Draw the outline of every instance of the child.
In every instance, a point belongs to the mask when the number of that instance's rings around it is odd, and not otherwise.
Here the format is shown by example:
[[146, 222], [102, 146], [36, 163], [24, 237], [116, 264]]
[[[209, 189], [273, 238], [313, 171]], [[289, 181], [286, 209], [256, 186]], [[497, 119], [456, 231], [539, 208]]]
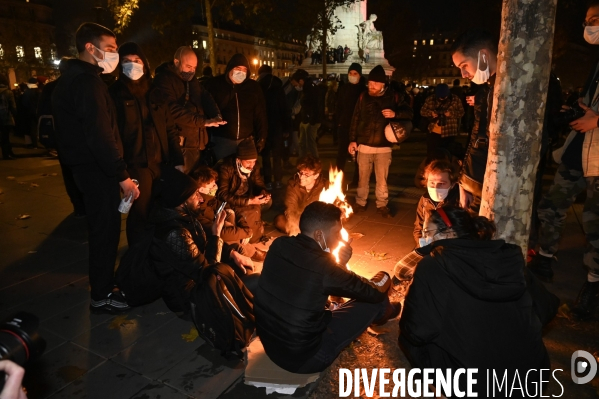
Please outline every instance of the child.
[[417, 208], [413, 234], [418, 248], [426, 245], [423, 238], [422, 229], [425, 217], [430, 211], [444, 205], [451, 205], [459, 208], [459, 186], [456, 184], [457, 178], [451, 163], [443, 160], [434, 160], [424, 169], [424, 175], [426, 182], [427, 191], [420, 199]]

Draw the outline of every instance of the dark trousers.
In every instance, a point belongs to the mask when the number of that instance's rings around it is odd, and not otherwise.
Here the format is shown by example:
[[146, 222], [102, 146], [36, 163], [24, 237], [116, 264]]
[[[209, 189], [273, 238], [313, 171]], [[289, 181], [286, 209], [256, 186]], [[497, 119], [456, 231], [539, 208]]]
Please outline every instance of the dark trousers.
[[13, 127], [8, 125], [0, 125], [0, 145], [2, 153], [3, 158], [7, 158], [10, 155], [12, 155], [12, 146], [10, 142], [10, 133]]
[[[266, 184], [271, 183], [274, 174], [274, 182], [281, 182], [283, 173], [282, 159], [283, 147], [283, 139], [282, 134], [273, 133], [273, 137], [271, 139], [269, 131], [269, 137], [263, 150], [261, 153], [263, 166], [264, 180]], [[271, 161], [271, 156], [272, 158], [272, 164]]]
[[157, 165], [151, 165], [146, 168], [131, 168], [127, 170], [132, 179], [136, 179], [139, 183], [139, 187], [140, 195], [133, 203], [127, 218], [126, 229], [127, 241], [130, 248], [137, 242], [144, 237], [144, 233], [148, 216], [155, 199], [154, 190], [154, 182], [160, 178], [160, 167]]
[[444, 137], [440, 134], [432, 133], [427, 134], [427, 156], [431, 157], [435, 155], [435, 151], [439, 148], [443, 148], [451, 152], [451, 146], [455, 140], [455, 136]]
[[89, 236], [88, 240], [89, 250], [89, 280], [91, 288], [91, 296], [93, 300], [100, 300], [106, 297], [112, 291], [114, 284], [114, 271], [117, 254], [121, 228], [121, 213], [117, 210], [121, 199], [119, 182], [116, 176], [107, 176], [97, 164], [71, 166], [75, 183], [83, 196], [87, 217]]
[[337, 169], [341, 171], [345, 172], [344, 168], [349, 156], [350, 156], [348, 151], [349, 143], [349, 139], [348, 132], [340, 132], [338, 135], [338, 151], [336, 163]]
[[262, 211], [268, 210], [272, 205], [272, 200], [266, 204], [260, 205], [249, 205], [238, 207], [234, 209], [236, 213], [239, 217], [244, 219], [252, 231], [252, 236], [250, 239], [250, 244], [253, 244], [259, 242], [264, 233], [264, 229], [263, 224], [261, 217]]
[[201, 151], [197, 148], [182, 148], [182, 152], [184, 159], [184, 173], [188, 174], [199, 166], [200, 158]]
[[60, 162], [61, 169], [66, 191], [72, 204], [74, 209], [74, 213], [78, 215], [86, 215], [86, 210], [82, 192], [80, 190], [77, 186], [75, 181], [71, 167]]
[[300, 367], [297, 373], [306, 374], [316, 373], [324, 370], [336, 359], [340, 352], [367, 329], [374, 321], [382, 318], [389, 303], [388, 298], [384, 301], [379, 303], [367, 303], [354, 300], [345, 303], [332, 312], [332, 318], [323, 334], [321, 347], [315, 355]]

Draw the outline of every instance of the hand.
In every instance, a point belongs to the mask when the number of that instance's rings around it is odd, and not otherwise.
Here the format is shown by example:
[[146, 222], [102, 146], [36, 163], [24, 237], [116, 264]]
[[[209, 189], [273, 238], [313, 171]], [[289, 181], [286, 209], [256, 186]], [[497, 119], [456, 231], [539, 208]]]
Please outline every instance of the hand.
[[598, 127], [597, 123], [599, 119], [599, 115], [594, 111], [585, 105], [580, 102], [579, 106], [586, 111], [584, 116], [570, 123], [570, 126], [575, 130], [582, 133], [585, 133]]
[[254, 265], [252, 260], [248, 257], [240, 254], [236, 251], [232, 250], [230, 254], [231, 258], [235, 264], [243, 274], [249, 274], [254, 272]]
[[444, 116], [451, 117], [451, 112], [450, 111], [447, 111], [443, 114], [446, 115]]
[[354, 154], [358, 149], [358, 146], [356, 142], [352, 142], [349, 144], [348, 151], [350, 154]]
[[181, 172], [182, 173], [184, 173], [184, 165], [178, 165], [174, 167], [176, 168], [175, 169]]
[[242, 244], [240, 245], [245, 245], [249, 244], [250, 238], [251, 240], [252, 235], [249, 236], [249, 237], [242, 239], [240, 243]]
[[227, 122], [222, 120], [221, 118], [210, 118], [205, 121], [205, 127], [218, 127], [218, 126], [226, 124]]
[[395, 111], [394, 111], [390, 109], [384, 109], [382, 112], [382, 113], [385, 118], [389, 118], [391, 119], [395, 117]]
[[460, 186], [460, 207], [464, 209], [468, 209], [471, 202], [472, 202], [473, 198], [472, 194], [467, 191]]
[[256, 148], [258, 153], [259, 153], [264, 149], [265, 145], [265, 139], [260, 139], [256, 144]]
[[433, 118], [437, 118], [438, 116], [439, 115], [435, 112], [432, 112], [432, 114]]
[[467, 96], [466, 99], [466, 103], [470, 106], [474, 106], [475, 100], [475, 96]]
[[9, 360], [2, 360], [0, 363], [0, 370], [6, 374], [6, 379], [4, 387], [0, 393], [0, 399], [28, 399], [22, 387], [22, 381], [25, 372], [24, 369], [15, 363]]
[[127, 178], [127, 179], [120, 182], [119, 184], [123, 193], [125, 198], [129, 198], [129, 197], [132, 193], [133, 195], [132, 199], [134, 200], [138, 198], [140, 193], [138, 188], [136, 184], [129, 178]]
[[353, 251], [351, 245], [351, 238], [350, 241], [340, 248], [338, 256], [339, 258], [339, 264], [342, 265], [347, 265], [352, 256]]
[[211, 229], [213, 235], [220, 237], [225, 221], [227, 213], [222, 211], [215, 215], [216, 219], [214, 221]]

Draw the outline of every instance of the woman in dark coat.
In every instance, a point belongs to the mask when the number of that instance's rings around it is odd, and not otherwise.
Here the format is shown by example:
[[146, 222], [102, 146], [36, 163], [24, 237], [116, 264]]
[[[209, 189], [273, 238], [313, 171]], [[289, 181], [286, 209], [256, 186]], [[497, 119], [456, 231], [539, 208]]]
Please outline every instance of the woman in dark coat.
[[[535, 392], [532, 383], [540, 381], [539, 369], [550, 369], [550, 362], [541, 334], [547, 308], [557, 309], [556, 304], [547, 299], [553, 295], [546, 291], [540, 296], [526, 283], [524, 258], [520, 247], [501, 240], [492, 240], [496, 226], [484, 217], [471, 215], [467, 210], [451, 207], [441, 207], [431, 212], [424, 223], [423, 236], [430, 243], [419, 250], [425, 255], [418, 263], [410, 289], [405, 301], [403, 315], [400, 321], [399, 343], [413, 367], [443, 369], [478, 368], [476, 391], [485, 398], [487, 371], [494, 371], [500, 381], [507, 370], [507, 386], [511, 387], [517, 372], [524, 388], [528, 370], [537, 369], [527, 377], [529, 392]], [[495, 393], [495, 397], [509, 397], [504, 391]], [[511, 397], [518, 397], [521, 391], [515, 389]], [[546, 371], [544, 380], [551, 378]], [[465, 379], [459, 385], [463, 387]]]

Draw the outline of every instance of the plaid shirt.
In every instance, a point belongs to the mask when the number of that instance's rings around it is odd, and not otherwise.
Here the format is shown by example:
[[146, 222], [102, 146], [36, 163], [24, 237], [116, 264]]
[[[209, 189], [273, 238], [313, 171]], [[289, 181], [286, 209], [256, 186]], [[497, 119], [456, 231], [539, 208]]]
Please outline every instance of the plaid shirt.
[[[433, 118], [433, 112], [437, 112], [440, 107], [445, 112], [449, 111], [451, 116], [447, 116], [445, 126], [441, 127], [441, 137], [457, 136], [459, 132], [459, 120], [464, 115], [464, 111], [461, 100], [455, 95], [451, 94], [451, 102], [446, 101], [442, 103], [438, 100], [435, 94], [431, 94], [425, 101], [421, 109], [421, 113], [422, 117]], [[430, 133], [432, 132], [436, 122], [431, 122], [428, 127]]]

